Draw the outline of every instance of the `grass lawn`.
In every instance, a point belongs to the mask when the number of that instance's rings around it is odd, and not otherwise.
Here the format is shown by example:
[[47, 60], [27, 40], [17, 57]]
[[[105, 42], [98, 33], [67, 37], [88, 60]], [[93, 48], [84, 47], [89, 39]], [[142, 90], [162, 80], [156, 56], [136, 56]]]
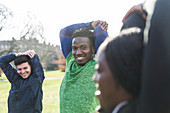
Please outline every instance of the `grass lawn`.
[[[48, 78], [54, 78], [58, 77], [61, 79], [48, 79], [44, 80], [43, 87], [43, 112], [41, 113], [59, 113], [59, 90], [62, 79], [60, 78], [64, 76], [64, 72], [62, 72], [59, 70], [57, 71], [49, 71], [45, 72], [45, 77]], [[0, 113], [7, 113], [7, 101], [10, 88], [10, 83], [7, 81], [0, 81]], [[5, 78], [3, 74], [1, 78], [0, 76], [0, 80], [5, 80], [6, 78], [6, 76]]]

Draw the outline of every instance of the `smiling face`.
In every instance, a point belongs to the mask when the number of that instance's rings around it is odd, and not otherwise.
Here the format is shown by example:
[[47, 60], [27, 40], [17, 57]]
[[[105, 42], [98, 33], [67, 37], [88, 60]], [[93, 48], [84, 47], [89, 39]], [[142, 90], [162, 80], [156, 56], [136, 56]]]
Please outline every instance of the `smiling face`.
[[73, 38], [72, 43], [72, 53], [77, 63], [77, 64], [82, 65], [86, 64], [87, 62], [93, 59], [94, 49], [94, 48], [91, 43], [88, 37], [75, 37], [77, 38]]
[[31, 67], [28, 62], [24, 62], [26, 63], [23, 63], [19, 65], [15, 66], [17, 67], [17, 71], [20, 76], [25, 79], [29, 77], [31, 73]]

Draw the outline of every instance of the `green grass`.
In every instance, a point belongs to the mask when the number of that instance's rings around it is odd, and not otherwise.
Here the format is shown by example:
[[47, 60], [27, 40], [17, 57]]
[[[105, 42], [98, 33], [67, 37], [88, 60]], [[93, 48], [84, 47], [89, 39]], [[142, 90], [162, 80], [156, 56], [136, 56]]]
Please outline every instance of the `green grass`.
[[59, 77], [63, 77], [65, 73], [60, 70], [56, 71], [45, 71], [45, 77], [48, 78]]
[[[55, 79], [51, 80], [44, 80], [43, 87], [43, 109], [42, 113], [59, 113], [59, 90], [62, 79]], [[10, 88], [10, 83], [7, 81], [2, 81], [4, 82], [0, 82], [0, 113], [7, 113], [7, 101]], [[64, 72], [62, 72], [59, 70], [57, 71], [45, 71], [45, 76], [46, 78], [50, 78], [63, 77], [64, 76]], [[0, 80], [2, 79], [6, 79], [6, 76], [5, 78], [3, 74], [1, 78], [0, 76]]]
[[10, 88], [10, 83], [7, 81], [3, 82], [0, 82], [0, 113], [7, 113], [7, 100]]

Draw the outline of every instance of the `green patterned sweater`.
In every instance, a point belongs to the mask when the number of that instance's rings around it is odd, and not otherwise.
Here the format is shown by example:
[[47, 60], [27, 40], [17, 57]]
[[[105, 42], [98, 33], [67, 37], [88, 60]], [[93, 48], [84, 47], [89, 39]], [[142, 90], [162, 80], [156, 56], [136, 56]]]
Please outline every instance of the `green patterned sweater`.
[[60, 87], [60, 113], [92, 113], [95, 109], [98, 104], [98, 101], [94, 94], [97, 89], [96, 90], [95, 84], [92, 79], [93, 74], [94, 76], [95, 71], [94, 66], [95, 68], [96, 61], [94, 60], [92, 60], [87, 63], [83, 66], [79, 66], [76, 62], [71, 52], [70, 52], [66, 59], [66, 70], [65, 75], [63, 79], [62, 83]]

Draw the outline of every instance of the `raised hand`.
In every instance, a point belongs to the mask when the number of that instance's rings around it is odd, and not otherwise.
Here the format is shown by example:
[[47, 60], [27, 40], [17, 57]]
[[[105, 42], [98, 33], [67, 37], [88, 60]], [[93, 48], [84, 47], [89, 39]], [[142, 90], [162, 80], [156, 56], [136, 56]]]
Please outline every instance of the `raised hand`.
[[135, 12], [138, 12], [140, 15], [141, 13], [141, 15], [145, 20], [146, 18], [146, 16], [144, 12], [143, 11], [142, 6], [143, 8], [142, 4], [138, 4], [140, 5], [136, 5], [131, 8], [126, 14], [123, 19], [122, 22], [124, 22], [128, 16]]
[[26, 51], [22, 53], [15, 53], [16, 56], [25, 55], [27, 55], [31, 58], [33, 58], [35, 55], [36, 54], [34, 50], [30, 50]]
[[35, 55], [36, 54], [34, 50], [29, 50], [25, 52], [22, 54], [27, 55], [31, 58], [33, 58]]
[[105, 31], [107, 31], [108, 27], [108, 23], [106, 21], [96, 20], [98, 21], [93, 21], [92, 23], [92, 27], [95, 29], [97, 26], [98, 25]]

